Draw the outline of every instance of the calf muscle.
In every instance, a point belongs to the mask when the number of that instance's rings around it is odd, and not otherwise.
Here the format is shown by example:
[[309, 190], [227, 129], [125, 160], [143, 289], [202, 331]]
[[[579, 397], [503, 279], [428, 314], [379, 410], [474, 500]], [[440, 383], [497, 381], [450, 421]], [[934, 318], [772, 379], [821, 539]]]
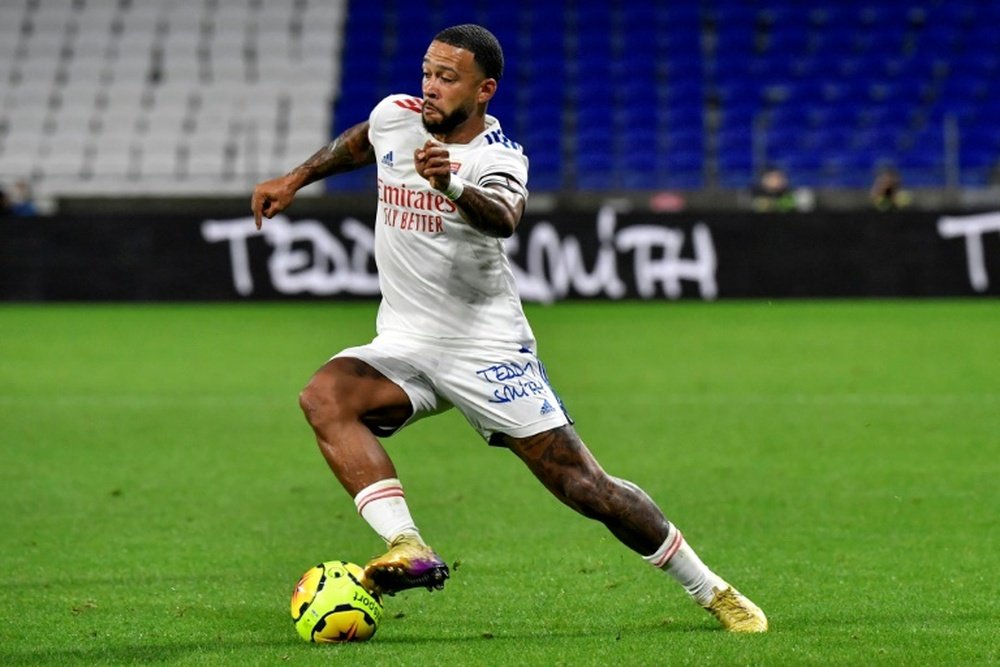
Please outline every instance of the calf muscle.
[[583, 515], [601, 522], [624, 544], [642, 555], [652, 554], [666, 539], [669, 523], [659, 508], [645, 492], [633, 483], [607, 474], [593, 456], [571, 426], [567, 426], [525, 438], [517, 439], [504, 436], [501, 441], [522, 460], [549, 491], [565, 504]]

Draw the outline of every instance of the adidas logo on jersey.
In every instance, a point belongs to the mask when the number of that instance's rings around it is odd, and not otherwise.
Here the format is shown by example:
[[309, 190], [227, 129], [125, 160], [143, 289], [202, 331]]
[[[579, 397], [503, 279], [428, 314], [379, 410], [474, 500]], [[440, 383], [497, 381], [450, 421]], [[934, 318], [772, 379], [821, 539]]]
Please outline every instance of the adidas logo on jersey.
[[547, 399], [545, 399], [542, 406], [540, 411], [540, 415], [546, 415], [551, 413], [555, 411], [555, 408], [549, 403]]
[[393, 152], [391, 149], [389, 152], [382, 156], [380, 162], [384, 165], [390, 167], [394, 166], [393, 157]]

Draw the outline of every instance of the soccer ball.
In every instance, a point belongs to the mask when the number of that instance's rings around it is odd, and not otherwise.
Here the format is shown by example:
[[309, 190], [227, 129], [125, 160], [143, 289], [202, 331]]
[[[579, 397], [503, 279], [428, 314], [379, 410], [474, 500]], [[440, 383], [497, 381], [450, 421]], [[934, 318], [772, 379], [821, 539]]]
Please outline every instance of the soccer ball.
[[360, 582], [364, 569], [353, 563], [338, 560], [321, 563], [310, 569], [300, 578], [292, 594], [290, 610], [298, 634], [306, 641], [321, 643], [331, 643], [368, 640], [373, 636], [383, 615], [383, 606], [379, 596], [369, 591]]

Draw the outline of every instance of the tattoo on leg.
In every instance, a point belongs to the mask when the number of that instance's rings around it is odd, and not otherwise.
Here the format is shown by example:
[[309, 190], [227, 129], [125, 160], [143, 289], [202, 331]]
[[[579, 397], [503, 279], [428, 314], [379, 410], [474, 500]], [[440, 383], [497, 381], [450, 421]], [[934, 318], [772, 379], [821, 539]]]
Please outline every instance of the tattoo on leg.
[[343, 357], [347, 370], [356, 377], [380, 379], [385, 378], [384, 374], [362, 360], [351, 357]]
[[508, 442], [508, 446], [524, 461], [540, 481], [561, 501], [583, 515], [601, 522], [623, 543], [643, 555], [653, 553], [666, 538], [669, 525], [661, 510], [643, 490], [633, 483], [608, 475], [600, 466], [572, 428], [563, 427], [521, 440]]

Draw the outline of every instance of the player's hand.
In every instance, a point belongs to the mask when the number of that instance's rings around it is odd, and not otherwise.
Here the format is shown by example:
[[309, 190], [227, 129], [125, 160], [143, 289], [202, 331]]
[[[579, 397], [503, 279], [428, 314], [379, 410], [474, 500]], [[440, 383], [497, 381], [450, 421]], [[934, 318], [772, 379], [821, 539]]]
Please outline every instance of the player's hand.
[[287, 175], [259, 183], [254, 189], [251, 199], [251, 208], [254, 214], [256, 228], [260, 229], [262, 225], [262, 217], [271, 218], [289, 206], [294, 198], [296, 191]]
[[451, 179], [451, 165], [449, 151], [438, 143], [428, 140], [423, 147], [416, 150], [414, 156], [416, 170], [419, 175], [427, 180], [433, 188], [443, 192], [449, 187]]

